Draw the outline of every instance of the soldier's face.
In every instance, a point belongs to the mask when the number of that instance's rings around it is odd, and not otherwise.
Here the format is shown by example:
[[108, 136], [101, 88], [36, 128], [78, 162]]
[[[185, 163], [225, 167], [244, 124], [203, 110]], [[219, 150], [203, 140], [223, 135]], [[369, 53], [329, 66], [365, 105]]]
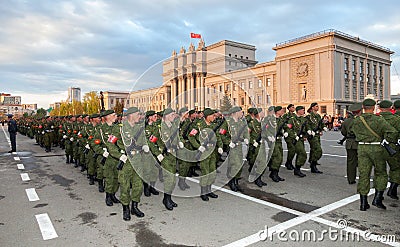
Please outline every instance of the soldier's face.
[[297, 114], [301, 116], [305, 114], [305, 109], [301, 109], [297, 111]]

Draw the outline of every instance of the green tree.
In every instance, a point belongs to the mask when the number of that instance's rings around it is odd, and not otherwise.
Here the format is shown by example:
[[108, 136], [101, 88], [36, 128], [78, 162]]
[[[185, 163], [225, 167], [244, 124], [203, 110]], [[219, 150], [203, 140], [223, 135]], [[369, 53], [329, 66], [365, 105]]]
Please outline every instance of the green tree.
[[224, 95], [223, 98], [222, 105], [221, 103], [220, 110], [221, 112], [225, 111], [229, 111], [232, 107], [231, 101], [229, 97], [226, 95]]
[[92, 114], [99, 113], [100, 109], [100, 101], [96, 91], [92, 91], [92, 92], [87, 93], [84, 95], [83, 102], [83, 107], [86, 114]]
[[27, 112], [26, 111], [23, 115], [24, 118], [27, 118], [29, 116]]
[[47, 111], [45, 109], [41, 108], [39, 109], [38, 109], [35, 115], [35, 116], [40, 117], [45, 117], [47, 115]]
[[123, 110], [123, 104], [118, 100], [116, 100], [116, 104], [114, 108], [115, 113], [120, 114], [122, 114]]

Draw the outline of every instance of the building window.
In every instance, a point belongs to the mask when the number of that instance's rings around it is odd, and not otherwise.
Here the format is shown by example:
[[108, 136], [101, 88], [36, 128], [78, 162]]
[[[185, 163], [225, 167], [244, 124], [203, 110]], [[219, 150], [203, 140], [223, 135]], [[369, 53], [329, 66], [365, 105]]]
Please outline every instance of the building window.
[[127, 105], [129, 105], [129, 99], [125, 102], [127, 102]]
[[236, 105], [237, 103], [237, 98], [233, 98], [233, 105]]
[[267, 85], [268, 87], [271, 86], [271, 79], [269, 78], [267, 78]]
[[252, 89], [253, 87], [253, 82], [251, 81], [249, 81], [249, 89]]
[[237, 86], [234, 82], [233, 86], [233, 90], [236, 91], [237, 87]]
[[366, 68], [366, 74], [369, 75], [370, 75], [370, 65], [371, 64], [367, 63]]
[[219, 91], [222, 92], [223, 90], [223, 86], [221, 84], [219, 87]]
[[245, 103], [245, 98], [243, 96], [241, 99], [241, 105], [243, 106]]
[[262, 98], [261, 100], [261, 95], [258, 95], [257, 98], [257, 104], [261, 104]]
[[364, 71], [364, 64], [361, 60], [360, 63], [360, 67], [359, 72], [361, 75]]
[[321, 108], [321, 112], [322, 114], [326, 114], [327, 112], [327, 106], [323, 105], [321, 105], [320, 108]]
[[356, 60], [352, 60], [352, 71], [355, 72], [356, 70]]
[[114, 101], [112, 98], [110, 101], [111, 104], [115, 104], [113, 103]]
[[344, 73], [344, 79], [347, 80], [348, 80], [348, 73]]
[[346, 58], [344, 60], [344, 70], [347, 71], [348, 71], [348, 66], [349, 60], [350, 59]]
[[243, 81], [241, 84], [241, 87], [244, 91], [245, 87], [245, 83]]
[[262, 86], [262, 80], [260, 78], [258, 81], [258, 87], [261, 88]]
[[230, 89], [230, 85], [228, 83], [226, 86], [226, 90], [229, 91]]

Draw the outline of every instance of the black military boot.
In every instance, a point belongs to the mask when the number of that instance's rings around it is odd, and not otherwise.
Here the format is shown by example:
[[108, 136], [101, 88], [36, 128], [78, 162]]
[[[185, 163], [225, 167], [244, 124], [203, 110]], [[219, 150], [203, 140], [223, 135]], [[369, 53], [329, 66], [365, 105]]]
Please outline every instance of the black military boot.
[[285, 179], [280, 177], [279, 174], [279, 170], [276, 170], [276, 174], [279, 180], [281, 181], [285, 181]]
[[263, 176], [261, 175], [260, 174], [254, 182], [257, 186], [261, 188], [261, 187], [266, 186], [267, 186], [267, 183], [263, 182], [261, 178]]
[[98, 179], [98, 190], [101, 194], [102, 193], [105, 191], [104, 187], [104, 183], [103, 179]]
[[396, 183], [391, 182], [390, 186], [388, 190], [387, 195], [393, 199], [399, 200], [399, 197], [397, 195], [397, 190], [398, 184]]
[[229, 186], [232, 191], [237, 192], [238, 190], [234, 181], [234, 178], [231, 178], [233, 179], [229, 180], [228, 184]]
[[365, 195], [360, 195], [360, 209], [361, 211], [365, 211], [370, 208], [370, 204], [369, 206], [367, 198], [369, 196]]
[[75, 164], [74, 166], [75, 168], [79, 167], [80, 164], [79, 159], [75, 159]]
[[382, 203], [384, 191], [375, 191], [375, 195], [373, 201], [372, 200], [372, 205], [373, 205], [379, 208], [386, 210], [386, 206]]
[[288, 162], [288, 160], [285, 164], [285, 167], [289, 170], [291, 170], [295, 169], [293, 165], [292, 166], [292, 162]]
[[211, 185], [208, 185], [207, 188], [207, 193], [208, 191], [207, 196], [216, 199], [214, 198], [218, 198], [218, 194], [217, 196], [216, 194], [212, 192], [211, 187]]
[[305, 177], [306, 175], [301, 172], [300, 167], [297, 167], [297, 165], [294, 169], [294, 175], [298, 176], [299, 177]]
[[204, 201], [208, 201], [209, 199], [207, 195], [207, 187], [205, 186], [201, 186], [201, 193], [200, 198]]
[[239, 181], [238, 183], [239, 179], [238, 178], [234, 178], [234, 182], [237, 189], [237, 191], [242, 192], [244, 191], [242, 189], [239, 185]]
[[107, 206], [113, 206], [113, 202], [111, 198], [111, 194], [110, 193], [106, 193], [106, 197], [105, 201]]
[[277, 170], [272, 169], [269, 176], [274, 182], [278, 182], [281, 180], [278, 178], [278, 174]]
[[132, 201], [131, 214], [136, 216], [140, 218], [145, 216], [145, 214], [138, 209], [138, 202]]
[[70, 162], [70, 156], [68, 155], [66, 155], [66, 163], [69, 164]]
[[187, 185], [185, 181], [185, 178], [179, 177], [178, 180], [178, 187], [183, 191], [189, 188], [191, 187]]
[[171, 195], [164, 193], [163, 203], [167, 210], [173, 210], [173, 206], [171, 198]]
[[120, 202], [116, 197], [114, 192], [113, 194], [109, 194], [111, 195], [111, 199], [113, 203], [120, 203]]
[[151, 195], [149, 185], [147, 183], [143, 182], [144, 194], [146, 197], [150, 197]]
[[312, 173], [322, 174], [323, 172], [318, 170], [317, 167], [317, 162], [313, 161], [314, 162], [311, 162], [310, 166], [311, 170], [311, 174]]
[[159, 195], [159, 193], [155, 188], [155, 182], [150, 182], [149, 187], [150, 193], [154, 195]]
[[86, 169], [86, 165], [85, 164], [81, 164], [81, 170], [79, 171], [84, 172]]
[[94, 176], [93, 175], [89, 175], [89, 185], [94, 185]]
[[131, 220], [130, 209], [129, 210], [129, 205], [122, 205], [123, 209], [123, 220], [127, 221]]

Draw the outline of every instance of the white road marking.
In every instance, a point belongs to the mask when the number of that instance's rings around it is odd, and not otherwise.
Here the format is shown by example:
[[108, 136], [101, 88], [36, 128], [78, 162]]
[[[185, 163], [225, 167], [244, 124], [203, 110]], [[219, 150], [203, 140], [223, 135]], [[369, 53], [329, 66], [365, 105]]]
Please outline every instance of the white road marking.
[[17, 168], [20, 170], [24, 170], [24, 165], [22, 164], [17, 164]]
[[340, 140], [333, 140], [323, 139], [319, 139], [323, 141], [337, 142]]
[[21, 159], [18, 157], [14, 157], [14, 160], [19, 161]]
[[[346, 158], [347, 156], [340, 155], [330, 154], [323, 153], [322, 155], [325, 156], [335, 157]], [[283, 150], [284, 152], [288, 152], [288, 150]], [[305, 152], [308, 154], [309, 154], [309, 152]]]
[[36, 201], [40, 200], [36, 192], [35, 188], [28, 188], [30, 189], [26, 189], [26, 193], [28, 197], [29, 201]]
[[22, 173], [20, 174], [22, 181], [29, 181], [30, 179], [29, 175], [27, 174], [29, 173]]
[[334, 145], [329, 145], [330, 147], [339, 148], [346, 148], [344, 146]]
[[16, 155], [18, 153], [16, 152], [12, 152], [13, 155]]
[[43, 214], [35, 215], [43, 238], [43, 240], [47, 240], [55, 238], [59, 237], [58, 236], [49, 217], [47, 213]]
[[11, 148], [11, 143], [9, 138], [5, 131], [3, 126], [2, 125], [2, 129], [6, 138], [8, 143], [9, 143], [9, 144]]

